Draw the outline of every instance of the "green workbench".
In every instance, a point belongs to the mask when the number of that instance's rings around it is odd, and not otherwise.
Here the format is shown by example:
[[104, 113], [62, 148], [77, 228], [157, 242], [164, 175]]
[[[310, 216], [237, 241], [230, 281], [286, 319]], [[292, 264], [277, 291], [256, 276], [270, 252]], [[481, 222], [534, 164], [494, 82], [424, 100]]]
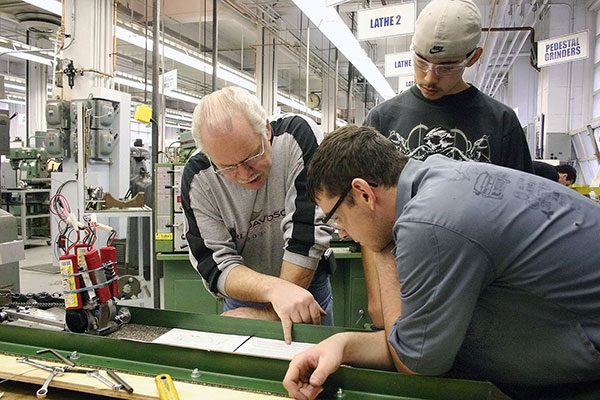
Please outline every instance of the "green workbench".
[[[179, 347], [123, 338], [98, 336], [15, 326], [4, 323], [0, 325], [0, 352], [11, 355], [36, 357], [57, 361], [50, 353], [36, 355], [36, 350], [51, 348], [65, 355], [78, 351], [77, 365], [152, 376], [168, 373], [176, 380], [262, 392], [285, 397], [286, 392], [281, 383], [287, 369], [288, 361]], [[493, 385], [483, 382], [407, 375], [398, 373], [342, 366], [326, 381], [325, 390], [319, 399], [374, 400], [411, 399], [464, 400], [491, 399]], [[130, 307], [132, 318], [129, 326], [178, 328], [223, 333], [249, 335], [272, 339], [282, 339], [282, 331], [279, 322], [231, 318], [212, 315]], [[341, 328], [297, 324], [293, 326], [294, 341], [316, 343], [333, 334], [345, 330]], [[191, 373], [196, 367], [200, 373], [198, 377], [192, 378]]]
[[[332, 289], [334, 300], [334, 318], [336, 326], [352, 328], [363, 328], [371, 323], [367, 307], [367, 295], [364, 276], [362, 269], [361, 252], [351, 252], [348, 247], [333, 247], [337, 266], [336, 270], [331, 276]], [[214, 298], [205, 288], [196, 270], [191, 266], [188, 253], [157, 253], [157, 259], [163, 262], [164, 284], [164, 305], [165, 309], [180, 311], [197, 312], [209, 314], [220, 314], [222, 310], [222, 303]]]

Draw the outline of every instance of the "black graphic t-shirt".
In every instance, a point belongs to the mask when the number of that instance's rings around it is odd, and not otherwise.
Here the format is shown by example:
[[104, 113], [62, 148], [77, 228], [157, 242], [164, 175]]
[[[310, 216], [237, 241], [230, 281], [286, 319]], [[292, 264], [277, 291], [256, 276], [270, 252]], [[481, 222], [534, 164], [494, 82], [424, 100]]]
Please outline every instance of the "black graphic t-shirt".
[[364, 125], [373, 126], [390, 139], [402, 153], [416, 159], [423, 160], [433, 154], [441, 154], [456, 160], [470, 160], [491, 163], [528, 172], [533, 171], [531, 158], [524, 133], [516, 116], [512, 109], [481, 92], [473, 86], [457, 94], [445, 96], [438, 100], [427, 100], [415, 85], [408, 90], [380, 104], [371, 110], [364, 121]]

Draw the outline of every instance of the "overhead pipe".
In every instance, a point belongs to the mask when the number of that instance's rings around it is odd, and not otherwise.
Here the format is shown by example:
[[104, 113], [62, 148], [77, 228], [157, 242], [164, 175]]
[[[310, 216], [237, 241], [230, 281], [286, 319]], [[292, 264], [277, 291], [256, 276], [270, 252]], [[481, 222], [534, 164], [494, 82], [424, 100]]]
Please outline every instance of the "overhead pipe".
[[[501, 25], [502, 19], [505, 14], [508, 4], [508, 0], [505, 1], [498, 10], [498, 5], [497, 1], [493, 1], [492, 17], [491, 16], [488, 28], [482, 28], [482, 32], [485, 32], [485, 36], [483, 45], [484, 51], [480, 66], [476, 72], [475, 78], [473, 80], [477, 88], [481, 87], [484, 78], [486, 74], [489, 63], [489, 60], [493, 54], [497, 39], [497, 35], [490, 36], [490, 30], [492, 26], [497, 25], [495, 26]], [[489, 51], [485, 51], [485, 49], [489, 49]]]
[[306, 60], [306, 80], [305, 97], [306, 111], [308, 111], [308, 107], [309, 99], [308, 101], [309, 93], [309, 89], [310, 67], [310, 21], [307, 26], [307, 37]]
[[[159, 141], [158, 134], [158, 126], [160, 101], [159, 84], [159, 16], [158, 0], [153, 0], [153, 24], [152, 28], [153, 40], [152, 67], [152, 131], [152, 167], [151, 171], [155, 171], [155, 167], [158, 162], [158, 145]], [[150, 254], [153, 259], [152, 283], [153, 291], [153, 302], [154, 308], [160, 308], [160, 281], [158, 263], [154, 250]], [[156, 207], [152, 206], [152, 216], [151, 229], [153, 229], [156, 218]], [[152, 179], [152, 193], [156, 192], [157, 179]]]
[[[499, 46], [497, 43], [497, 34], [496, 37], [496, 41], [495, 48], [498, 49], [492, 53], [495, 53], [489, 57], [494, 58], [493, 62], [487, 62], [487, 68], [492, 70], [492, 72], [486, 74], [481, 84], [480, 89], [485, 92], [485, 90], [488, 86], [491, 78], [497, 68], [498, 63], [505, 45], [510, 35], [506, 34], [507, 35], [502, 35]], [[510, 26], [516, 26], [515, 20], [514, 13], [509, 13], [511, 14], [511, 18], [508, 24]], [[522, 5], [523, 0], [521, 0]], [[494, 78], [498, 75], [496, 74]], [[492, 84], [494, 82], [492, 79]]]
[[[571, 129], [572, 117], [573, 91], [573, 63], [569, 62], [567, 66], [568, 72], [568, 95], [567, 103], [566, 128], [567, 132]], [[574, 29], [574, 13], [573, 6], [570, 4], [562, 2], [553, 2], [549, 5], [560, 5], [567, 6], [569, 9], [570, 18], [569, 19], [569, 33], [573, 33]]]
[[217, 8], [218, 0], [213, 0], [213, 8], [212, 19], [213, 17], [212, 26], [212, 62], [212, 90], [213, 92], [217, 90], [217, 83], [218, 51], [218, 15]]
[[[525, 30], [530, 31], [530, 39], [532, 47], [536, 45], [535, 38], [535, 30], [534, 28], [538, 21], [535, 18], [531, 27], [510, 27], [494, 28], [490, 28], [492, 31], [496, 29], [505, 30]], [[544, 0], [543, 4], [538, 6], [539, 13], [535, 15], [541, 15], [548, 6], [548, 0]], [[534, 62], [533, 58], [530, 58], [530, 65], [539, 72], [540, 70]], [[500, 80], [504, 79], [510, 68], [514, 62], [514, 58], [509, 66], [505, 71], [503, 75]], [[521, 40], [521, 44], [519, 45], [519, 49], [521, 49], [525, 40], [528, 36], [524, 36]], [[496, 93], [497, 89], [490, 94], [492, 96]]]
[[[529, 31], [529, 36], [532, 47], [536, 46], [535, 37], [535, 26], [539, 20], [534, 17], [534, 21], [531, 27], [524, 27], [518, 29], [523, 29]], [[502, 81], [512, 66], [516, 58], [516, 56], [509, 65], [501, 78]], [[530, 57], [530, 65], [538, 72], [540, 71], [540, 67], [539, 69], [531, 56]], [[524, 36], [521, 40], [519, 45], [519, 49], [522, 48], [527, 37], [528, 36]], [[544, 10], [547, 6], [547, 2], [539, 8], [540, 14], [544, 12]], [[495, 95], [498, 89], [497, 87], [491, 95], [491, 96]]]
[[[532, 47], [536, 45], [534, 37], [535, 35], [535, 29], [532, 27], [496, 27], [494, 28], [489, 28], [490, 31], [507, 32], [520, 31], [524, 31], [529, 32], [529, 36]], [[530, 57], [530, 63], [531, 67], [535, 69], [539, 72], [539, 68], [537, 66], [533, 61], [533, 57]], [[527, 38], [527, 34], [523, 38], [523, 42]]]
[[[294, 55], [298, 56], [301, 61], [305, 54], [295, 46], [282, 37], [279, 31], [263, 18], [258, 15], [243, 4], [230, 0], [222, 0], [235, 11], [252, 22], [260, 25], [271, 33], [284, 48]], [[317, 61], [310, 60], [313, 70], [327, 69], [330, 71], [334, 71], [334, 67], [330, 65], [322, 58], [318, 54], [314, 54], [313, 59]], [[295, 40], [303, 47], [307, 47], [300, 37], [290, 33]], [[264, 11], [257, 3], [257, 8], [264, 12]]]
[[[488, 94], [494, 92], [495, 86], [499, 75], [500, 75], [507, 70], [502, 71], [502, 67], [507, 61], [507, 60], [513, 53], [512, 51], [516, 43], [521, 31], [530, 31], [527, 29], [518, 28], [520, 29], [511, 29], [506, 32], [516, 32], [509, 47], [505, 53], [501, 63], [496, 64], [496, 70], [492, 79], [487, 81], [491, 83], [484, 84], [481, 89], [485, 91]], [[520, 52], [524, 44], [524, 39], [520, 44], [512, 57], [512, 59], [509, 63], [511, 66]], [[529, 11], [523, 16], [523, 22], [528, 20], [533, 10], [533, 5], [530, 4]], [[530, 36], [531, 45], [535, 47], [535, 32], [533, 31]], [[535, 65], [532, 57], [530, 55], [530, 63], [539, 73], [539, 69]], [[497, 53], [499, 56], [504, 46], [504, 43]], [[525, 37], [527, 36], [527, 32], [525, 32]], [[490, 86], [490, 90], [486, 89]], [[506, 39], [509, 37], [506, 34]]]
[[[347, 91], [346, 95], [347, 101], [347, 114], [346, 123], [350, 123], [354, 122], [350, 116], [351, 104], [351, 97], [353, 82], [353, 67], [350, 62], [348, 66]], [[352, 33], [354, 33], [355, 27], [355, 13], [351, 13], [351, 26], [350, 28]], [[365, 105], [366, 107], [366, 102]]]

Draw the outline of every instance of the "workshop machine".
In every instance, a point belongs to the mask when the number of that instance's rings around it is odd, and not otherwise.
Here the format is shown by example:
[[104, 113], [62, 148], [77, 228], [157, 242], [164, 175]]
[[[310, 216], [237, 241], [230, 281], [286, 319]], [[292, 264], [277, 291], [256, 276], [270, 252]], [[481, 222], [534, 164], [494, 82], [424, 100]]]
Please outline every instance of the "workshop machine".
[[48, 156], [44, 149], [25, 147], [11, 147], [8, 155], [10, 170], [4, 172], [2, 195], [2, 206], [17, 218], [18, 228], [26, 244], [45, 244], [50, 236], [50, 230], [48, 208], [48, 202], [50, 189], [50, 175], [48, 171]]
[[[150, 161], [151, 156], [149, 151], [142, 147], [134, 146], [130, 148], [130, 184], [129, 189], [131, 197], [135, 198], [139, 194], [143, 194], [144, 198], [144, 203], [147, 207], [152, 208], [154, 199], [152, 188], [152, 178], [150, 168]], [[151, 241], [147, 238], [152, 237], [151, 230], [150, 218], [145, 218], [140, 221], [137, 217], [128, 218], [128, 232], [126, 241], [127, 257], [128, 262], [125, 266], [125, 270], [127, 274], [132, 274], [139, 269], [140, 262], [138, 250], [141, 244], [143, 253], [150, 255], [151, 251]], [[143, 264], [144, 276], [149, 278], [150, 257], [145, 257]], [[135, 228], [141, 226], [141, 229]]]
[[[114, 371], [131, 387], [134, 395], [150, 388], [146, 398], [158, 398], [158, 390], [154, 388], [154, 377], [169, 375], [182, 398], [275, 399], [288, 397], [282, 383], [290, 358], [277, 358], [261, 347], [273, 347], [284, 344], [280, 322], [232, 318], [209, 315], [130, 307], [131, 322], [118, 331], [106, 336], [93, 336], [61, 331], [21, 326], [8, 322], [0, 324], [0, 378], [41, 384], [50, 379], [45, 389], [51, 392], [57, 387], [123, 398], [130, 398], [119, 388], [115, 391], [116, 381], [98, 385], [99, 389], [88, 385], [86, 374], [70, 372], [74, 369], [99, 370], [103, 377], [108, 369]], [[384, 371], [342, 366], [326, 380], [320, 400], [355, 400], [434, 399], [438, 400], [491, 399], [493, 387], [490, 383], [473, 381], [410, 375]], [[210, 341], [211, 337], [231, 335], [242, 340], [273, 344], [256, 348], [260, 351], [242, 353], [238, 350], [189, 348], [187, 344], [165, 344], [159, 339], [172, 331], [173, 326], [193, 337], [205, 335], [214, 347], [222, 339]], [[294, 341], [311, 345], [345, 329], [340, 328], [299, 324], [293, 326]], [[51, 370], [41, 370], [33, 364], [27, 367], [26, 374], [15, 373], [25, 358], [33, 363], [63, 368], [63, 373], [53, 376]]]
[[155, 192], [155, 213], [156, 217], [155, 222], [155, 252], [169, 253], [188, 252], [188, 245], [185, 233], [185, 218], [183, 211], [181, 200], [181, 176], [185, 164], [158, 163], [155, 167], [154, 177], [156, 183]]
[[[12, 243], [17, 240], [17, 227], [16, 218], [12, 215], [5, 211], [0, 209], [0, 290], [2, 289], [14, 291], [19, 291], [20, 287], [18, 257], [15, 261], [11, 260], [9, 263], [6, 259], [16, 251], [9, 247], [9, 243]], [[23, 247], [21, 243], [21, 248]]]
[[12, 147], [8, 156], [10, 164], [16, 175], [17, 187], [50, 187], [50, 179], [47, 166], [48, 160], [48, 154], [44, 149], [40, 149], [28, 147]]
[[196, 149], [196, 145], [191, 131], [185, 131], [179, 134], [179, 141], [180, 145], [177, 149], [175, 157], [175, 162], [180, 163], [185, 163], [187, 160]]

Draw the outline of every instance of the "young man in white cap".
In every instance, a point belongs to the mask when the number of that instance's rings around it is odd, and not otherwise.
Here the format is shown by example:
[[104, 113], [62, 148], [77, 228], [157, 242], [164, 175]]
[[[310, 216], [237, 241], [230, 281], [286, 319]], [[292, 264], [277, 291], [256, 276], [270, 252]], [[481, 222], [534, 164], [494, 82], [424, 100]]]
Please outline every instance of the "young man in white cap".
[[417, 18], [412, 44], [415, 86], [372, 109], [364, 120], [364, 125], [373, 126], [395, 143], [397, 148], [410, 157], [423, 160], [432, 154], [442, 154], [454, 159], [487, 162], [528, 172], [533, 172], [531, 159], [525, 137], [519, 121], [512, 109], [484, 94], [462, 79], [465, 69], [474, 65], [481, 57], [483, 49], [478, 46], [481, 35], [481, 17], [477, 6], [471, 0], [434, 0], [425, 7]]
[[[533, 172], [532, 161], [521, 125], [513, 110], [483, 93], [463, 79], [465, 69], [474, 65], [481, 57], [483, 50], [479, 45], [481, 34], [481, 16], [478, 8], [471, 0], [434, 0], [425, 7], [417, 18], [412, 44], [415, 86], [372, 109], [366, 117], [364, 124], [375, 128], [390, 139], [403, 154], [422, 161], [432, 154], [441, 154], [457, 160], [468, 160], [491, 163], [528, 172]], [[374, 269], [369, 267], [374, 256], [367, 250], [362, 254], [369, 295], [369, 311], [375, 325], [381, 325], [377, 279]]]

